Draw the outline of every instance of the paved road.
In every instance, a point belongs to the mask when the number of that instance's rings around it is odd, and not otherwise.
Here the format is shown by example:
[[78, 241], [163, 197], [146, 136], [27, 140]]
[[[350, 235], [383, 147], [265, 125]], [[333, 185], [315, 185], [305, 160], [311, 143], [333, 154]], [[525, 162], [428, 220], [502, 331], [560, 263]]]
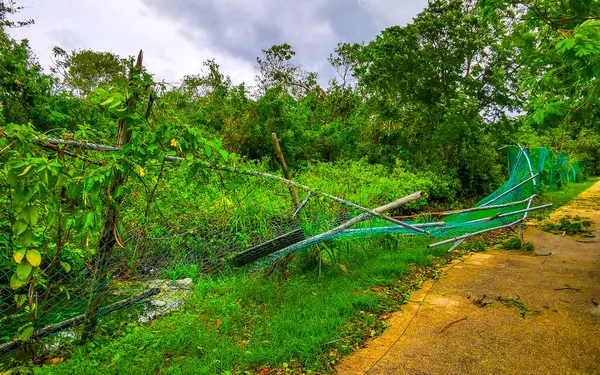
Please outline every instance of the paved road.
[[439, 280], [426, 282], [402, 311], [395, 314], [390, 320], [391, 327], [381, 336], [343, 361], [337, 368], [339, 374], [461, 374], [600, 374], [600, 309], [595, 302], [600, 302], [600, 181], [567, 205], [554, 212], [550, 217], [555, 220], [567, 214], [591, 218], [594, 222], [592, 229], [598, 237], [591, 239], [580, 239], [543, 232], [530, 226], [525, 233], [525, 239], [536, 244], [536, 255], [506, 251], [491, 251], [471, 255], [450, 265]]

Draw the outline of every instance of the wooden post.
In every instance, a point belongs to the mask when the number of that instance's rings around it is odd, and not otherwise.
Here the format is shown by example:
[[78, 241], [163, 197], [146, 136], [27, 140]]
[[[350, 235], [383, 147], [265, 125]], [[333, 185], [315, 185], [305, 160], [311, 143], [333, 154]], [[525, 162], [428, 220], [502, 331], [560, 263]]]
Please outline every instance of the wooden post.
[[[278, 139], [276, 133], [272, 133], [272, 137], [274, 142], [277, 155], [283, 170], [284, 176], [286, 180], [291, 180], [291, 178], [284, 156]], [[294, 207], [298, 207], [299, 203], [293, 187], [290, 185], [288, 185], [288, 188], [293, 201]]]

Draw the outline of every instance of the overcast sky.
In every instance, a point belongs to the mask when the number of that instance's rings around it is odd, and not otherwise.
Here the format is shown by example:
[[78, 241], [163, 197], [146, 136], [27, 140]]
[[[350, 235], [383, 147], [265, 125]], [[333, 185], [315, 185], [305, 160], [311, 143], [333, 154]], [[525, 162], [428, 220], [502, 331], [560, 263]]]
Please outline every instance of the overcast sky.
[[13, 30], [13, 36], [27, 39], [44, 67], [50, 63], [52, 47], [59, 46], [66, 50], [83, 49], [111, 51], [125, 57], [136, 54], [139, 49], [144, 49], [146, 67], [158, 78], [172, 82], [179, 81], [184, 75], [199, 73], [205, 60], [214, 58], [220, 65], [223, 73], [230, 76], [234, 83], [254, 84], [256, 57], [273, 44], [288, 43], [297, 51], [296, 61], [306, 69], [319, 72], [322, 84], [334, 75], [326, 59], [338, 42], [358, 42], [371, 40], [383, 29], [392, 25], [404, 25], [426, 6], [428, 0], [100, 0], [18, 0], [18, 4], [26, 7], [18, 18], [34, 18], [35, 26]]

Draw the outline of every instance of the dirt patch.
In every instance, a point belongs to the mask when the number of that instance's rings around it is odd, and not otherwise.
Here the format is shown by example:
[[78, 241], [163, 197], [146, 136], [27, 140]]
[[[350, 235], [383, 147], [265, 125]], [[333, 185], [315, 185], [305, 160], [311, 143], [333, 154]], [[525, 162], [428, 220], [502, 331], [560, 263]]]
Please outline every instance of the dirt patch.
[[342, 362], [337, 368], [338, 374], [592, 374], [600, 374], [600, 265], [600, 207], [596, 207], [600, 199], [600, 181], [571, 202], [552, 213], [546, 220], [559, 220], [567, 215], [589, 218], [593, 223], [589, 230], [597, 236], [588, 242], [566, 235], [548, 233], [531, 226], [524, 232], [525, 240], [535, 244], [535, 255], [493, 250], [483, 254], [474, 254], [449, 266], [439, 280], [426, 282], [402, 311], [394, 314], [388, 322], [392, 326], [378, 338]]

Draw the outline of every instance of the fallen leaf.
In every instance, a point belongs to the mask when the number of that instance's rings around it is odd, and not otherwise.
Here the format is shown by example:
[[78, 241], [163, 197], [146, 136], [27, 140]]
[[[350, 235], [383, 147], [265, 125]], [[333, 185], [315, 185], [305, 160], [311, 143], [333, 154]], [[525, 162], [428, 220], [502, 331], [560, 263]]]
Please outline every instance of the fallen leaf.
[[58, 365], [59, 364], [64, 361], [64, 358], [56, 357], [54, 358], [50, 358], [45, 360], [44, 363], [45, 365], [54, 366]]
[[221, 319], [217, 319], [216, 324], [216, 328], [219, 328], [220, 327], [222, 323]]

